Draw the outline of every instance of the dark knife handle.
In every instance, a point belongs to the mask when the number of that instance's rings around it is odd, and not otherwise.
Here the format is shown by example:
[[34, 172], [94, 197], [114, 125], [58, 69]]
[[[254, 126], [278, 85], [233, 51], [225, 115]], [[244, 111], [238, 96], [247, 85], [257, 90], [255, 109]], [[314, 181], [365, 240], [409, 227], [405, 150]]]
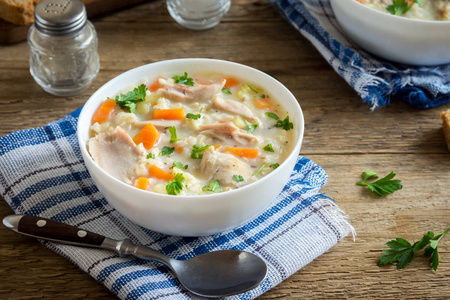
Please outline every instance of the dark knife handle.
[[68, 244], [92, 247], [99, 247], [105, 239], [104, 236], [81, 229], [75, 226], [73, 226], [49, 219], [34, 216], [24, 215], [11, 215], [3, 218], [3, 224], [10, 229], [18, 233], [34, 237], [40, 239], [48, 240]]

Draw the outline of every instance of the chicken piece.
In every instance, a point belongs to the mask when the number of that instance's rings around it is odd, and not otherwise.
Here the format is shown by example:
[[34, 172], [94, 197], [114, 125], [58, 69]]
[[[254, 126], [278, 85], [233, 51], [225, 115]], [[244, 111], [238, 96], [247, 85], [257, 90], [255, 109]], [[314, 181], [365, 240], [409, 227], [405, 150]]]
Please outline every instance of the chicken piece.
[[242, 103], [235, 100], [228, 99], [224, 99], [219, 95], [217, 95], [213, 100], [212, 104], [213, 108], [219, 109], [230, 113], [240, 115], [249, 121], [253, 122], [258, 121], [258, 120], [250, 109]]
[[93, 159], [101, 168], [114, 177], [120, 180], [131, 180], [134, 165], [136, 165], [141, 155], [143, 155], [130, 136], [125, 130], [120, 127], [117, 127], [115, 133], [109, 135], [105, 133], [101, 133], [92, 138], [89, 139], [88, 144], [88, 149]]
[[233, 140], [238, 143], [243, 145], [247, 145], [253, 142], [258, 142], [258, 138], [255, 136], [244, 131], [240, 129], [231, 122], [224, 122], [220, 123], [203, 125], [200, 125], [198, 131], [211, 136], [219, 139], [223, 141], [229, 140]]
[[181, 102], [202, 101], [206, 100], [211, 99], [218, 93], [219, 93], [227, 81], [224, 79], [218, 83], [206, 85], [200, 84], [196, 84], [192, 86], [181, 84], [172, 84], [167, 80], [160, 78], [159, 81], [162, 86], [158, 91], [164, 97], [174, 101]]
[[[209, 147], [204, 153], [199, 167], [202, 174], [209, 180], [218, 180], [220, 185], [223, 187], [229, 186], [232, 187], [237, 187], [242, 185], [252, 175], [252, 171], [250, 166], [234, 156], [230, 154], [222, 153], [215, 151], [213, 147]], [[233, 181], [233, 175], [241, 175], [244, 179], [244, 181], [240, 182]]]

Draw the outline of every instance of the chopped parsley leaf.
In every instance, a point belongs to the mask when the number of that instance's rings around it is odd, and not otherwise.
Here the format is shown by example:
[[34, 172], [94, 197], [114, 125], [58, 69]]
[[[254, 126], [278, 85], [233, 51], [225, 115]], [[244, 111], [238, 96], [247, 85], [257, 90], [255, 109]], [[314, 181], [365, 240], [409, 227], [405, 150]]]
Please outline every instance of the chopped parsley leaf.
[[178, 168], [179, 169], [184, 170], [182, 169], [186, 170], [188, 167], [188, 165], [187, 165], [182, 166], [184, 165], [180, 162], [174, 162], [173, 165], [174, 166]]
[[259, 92], [254, 88], [247, 83], [246, 84], [246, 85], [249, 89], [258, 94]]
[[148, 160], [150, 158], [155, 159], [155, 155], [152, 153], [148, 153], [147, 158]]
[[248, 133], [252, 133], [258, 126], [259, 128], [259, 123], [253, 124], [252, 124], [245, 120], [245, 122], [247, 126], [247, 131]]
[[272, 164], [268, 167], [270, 167], [275, 170], [278, 166], [279, 168], [279, 163], [276, 163]]
[[253, 172], [252, 176], [256, 176], [259, 172], [260, 173], [261, 170], [265, 167], [265, 163], [263, 163], [259, 169], [254, 173]]
[[268, 143], [270, 144], [268, 144], [262, 149], [268, 152], [274, 152], [274, 150], [272, 144]]
[[279, 120], [279, 118], [276, 114], [271, 112], [267, 112], [266, 115], [271, 118], [275, 120]]
[[170, 147], [164, 146], [161, 151], [160, 155], [162, 156], [165, 155], [169, 155], [173, 153], [175, 148], [174, 147]]
[[182, 173], [177, 173], [174, 178], [174, 181], [169, 181], [167, 185], [166, 186], [166, 190], [169, 195], [176, 195], [180, 193], [180, 192], [183, 188], [183, 183], [185, 180], [185, 179]]
[[212, 145], [208, 145], [201, 147], [200, 147], [197, 145], [193, 145], [193, 148], [191, 152], [191, 158], [197, 159], [201, 159], [203, 156], [203, 154], [198, 153], [201, 152], [205, 150], [211, 146]]
[[172, 77], [175, 81], [176, 84], [182, 84], [192, 86], [194, 86], [194, 83], [193, 78], [190, 78], [189, 79], [187, 71], [186, 73], [185, 71], [183, 76], [176, 76]]
[[288, 130], [293, 129], [293, 123], [291, 122], [289, 122], [289, 116], [285, 116], [287, 117], [283, 120], [277, 120], [277, 124], [276, 122], [275, 127], [280, 127], [287, 131], [290, 131]]
[[232, 94], [230, 90], [227, 88], [222, 88], [222, 92], [225, 94]]
[[233, 175], [233, 177], [232, 177], [236, 182], [240, 182], [244, 181], [244, 178], [240, 175]]
[[169, 131], [171, 135], [170, 142], [171, 143], [178, 142], [176, 141], [182, 140], [177, 138], [177, 132], [175, 126], [169, 126]]
[[200, 114], [195, 114], [189, 113], [186, 115], [186, 119], [187, 118], [195, 120], [199, 119], [201, 116]]
[[219, 193], [223, 190], [222, 189], [218, 181], [216, 180], [210, 182], [209, 186], [205, 186], [201, 189], [204, 191], [211, 191], [215, 193]]

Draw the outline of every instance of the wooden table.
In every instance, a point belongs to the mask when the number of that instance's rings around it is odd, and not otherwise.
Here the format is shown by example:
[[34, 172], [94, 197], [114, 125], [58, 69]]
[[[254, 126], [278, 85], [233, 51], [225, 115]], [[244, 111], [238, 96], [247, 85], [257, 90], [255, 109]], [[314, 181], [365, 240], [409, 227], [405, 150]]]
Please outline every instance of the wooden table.
[[[292, 91], [299, 101], [304, 113], [306, 125], [302, 154], [324, 167], [329, 176], [329, 183], [322, 191], [337, 201], [339, 205], [348, 215], [358, 234], [355, 243], [349, 235], [329, 251], [264, 295], [259, 299], [340, 298], [450, 298], [450, 235], [443, 238], [440, 245], [441, 263], [437, 272], [432, 271], [425, 257], [420, 256], [404, 269], [398, 271], [394, 265], [379, 267], [376, 262], [387, 241], [400, 236], [415, 241], [428, 231], [440, 232], [450, 226], [450, 155], [445, 144], [439, 114], [441, 110], [450, 108], [449, 104], [434, 109], [424, 110], [415, 109], [393, 97], [390, 106], [371, 112], [368, 107], [342, 78], [338, 76], [310, 43], [283, 19], [275, 9], [262, 0], [233, 0], [231, 9], [221, 24], [212, 30], [197, 32], [182, 28], [173, 21], [167, 12], [164, 1], [155, 1], [91, 20], [98, 31], [101, 71], [90, 89], [75, 97], [59, 98], [45, 93], [32, 79], [28, 70], [28, 47], [26, 42], [0, 48], [0, 136], [22, 129], [41, 126], [60, 118], [81, 106], [93, 92], [107, 81], [126, 70], [148, 63], [174, 58], [203, 57], [230, 60], [270, 72]], [[35, 240], [15, 234], [0, 226], [0, 299], [93, 299], [112, 298], [113, 294], [67, 260], [50, 251]], [[404, 185], [404, 189], [384, 198], [374, 196], [355, 184], [366, 167], [384, 175], [394, 170]], [[5, 201], [0, 201], [1, 218], [13, 212]]]

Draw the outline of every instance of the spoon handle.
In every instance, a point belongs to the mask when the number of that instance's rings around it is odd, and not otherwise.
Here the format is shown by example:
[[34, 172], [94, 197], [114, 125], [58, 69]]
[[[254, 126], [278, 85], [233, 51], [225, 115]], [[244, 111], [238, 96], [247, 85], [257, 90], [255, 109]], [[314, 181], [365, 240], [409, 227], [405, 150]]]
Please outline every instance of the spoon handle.
[[80, 228], [49, 219], [27, 215], [9, 215], [3, 219], [3, 224], [8, 228], [18, 233], [29, 236], [50, 241], [80, 246], [93, 247], [99, 248], [105, 240], [105, 237], [101, 235], [81, 229]]
[[134, 244], [128, 239], [120, 240], [116, 240], [73, 226], [49, 219], [27, 215], [9, 215], [3, 219], [3, 224], [8, 228], [20, 234], [54, 242], [78, 246], [99, 248], [114, 251], [121, 256], [126, 256], [131, 255], [143, 259], [157, 261], [167, 265], [172, 269], [171, 265], [174, 260], [159, 252], [144, 246], [139, 246]]

